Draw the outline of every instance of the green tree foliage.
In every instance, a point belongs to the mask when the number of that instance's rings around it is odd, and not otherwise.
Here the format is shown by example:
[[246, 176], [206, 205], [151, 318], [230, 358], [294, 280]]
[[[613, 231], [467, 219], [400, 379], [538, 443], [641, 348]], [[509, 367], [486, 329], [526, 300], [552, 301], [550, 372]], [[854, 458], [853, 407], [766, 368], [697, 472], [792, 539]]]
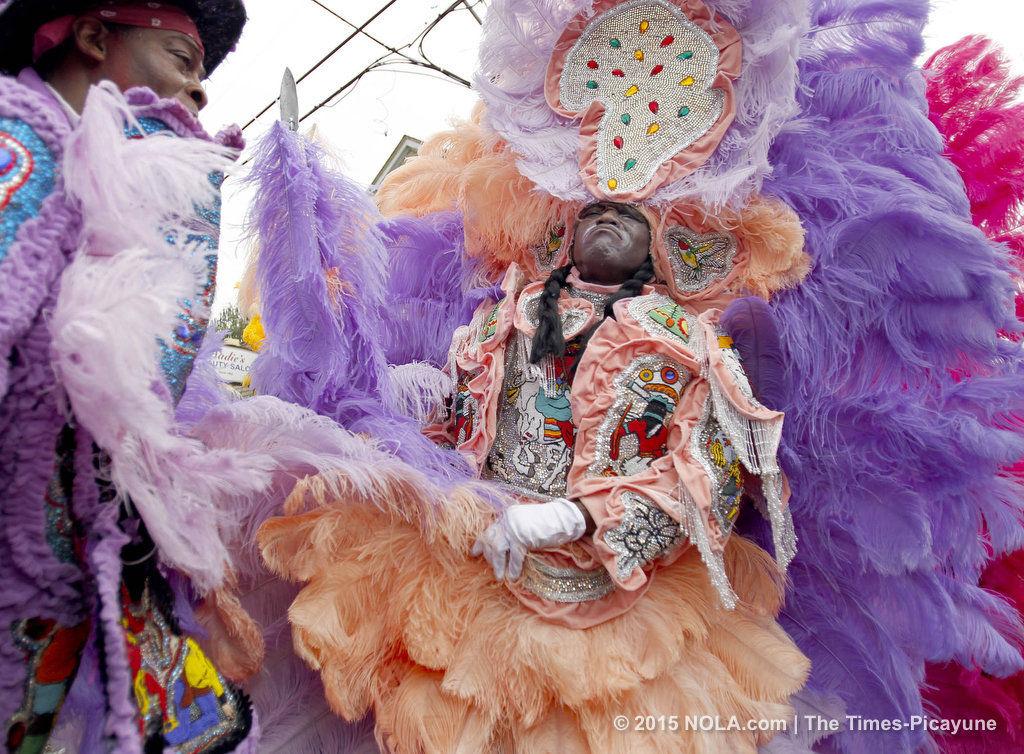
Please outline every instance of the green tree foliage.
[[248, 323], [248, 319], [243, 316], [237, 306], [231, 305], [224, 309], [221, 313], [215, 320], [213, 326], [215, 330], [226, 332], [226, 337], [241, 340], [243, 332]]

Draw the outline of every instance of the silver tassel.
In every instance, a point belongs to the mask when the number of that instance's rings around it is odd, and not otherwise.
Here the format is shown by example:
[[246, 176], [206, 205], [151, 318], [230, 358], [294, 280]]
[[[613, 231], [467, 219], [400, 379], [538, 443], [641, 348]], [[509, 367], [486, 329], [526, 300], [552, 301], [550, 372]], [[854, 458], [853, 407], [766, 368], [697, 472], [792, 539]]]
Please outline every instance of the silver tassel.
[[776, 561], [781, 569], [785, 572], [795, 557], [796, 553], [797, 538], [791, 511], [783, 502], [783, 482], [781, 472], [762, 476], [763, 490], [768, 510], [769, 518], [772, 529]]
[[705, 565], [709, 579], [717, 592], [724, 609], [735, 610], [738, 599], [730, 583], [725, 569], [724, 558], [712, 549], [709, 534], [703, 517], [695, 502], [680, 481], [679, 488], [679, 495], [681, 519], [680, 525], [688, 537], [691, 544], [696, 547]]

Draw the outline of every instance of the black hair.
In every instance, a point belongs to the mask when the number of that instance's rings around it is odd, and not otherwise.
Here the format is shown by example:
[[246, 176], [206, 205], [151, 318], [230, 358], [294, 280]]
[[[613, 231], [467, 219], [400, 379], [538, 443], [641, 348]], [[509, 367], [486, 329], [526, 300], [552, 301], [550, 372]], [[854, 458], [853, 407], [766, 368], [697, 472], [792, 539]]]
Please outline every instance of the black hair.
[[547, 356], [564, 356], [566, 347], [561, 320], [558, 310], [558, 301], [573, 265], [571, 263], [563, 267], [555, 269], [545, 283], [544, 290], [539, 303], [538, 318], [539, 322], [533, 341], [530, 361], [536, 364]]
[[[573, 265], [569, 264], [554, 271], [546, 282], [539, 304], [539, 324], [533, 340], [530, 362], [536, 364], [548, 356], [560, 357], [565, 355], [566, 349], [561, 319], [558, 310], [558, 301]], [[621, 300], [636, 297], [643, 291], [643, 286], [655, 278], [653, 258], [649, 255], [644, 263], [634, 273], [609, 299], [605, 306], [602, 321], [606, 318], [615, 318], [614, 305]], [[577, 358], [577, 364], [600, 323], [599, 321], [581, 337], [581, 345]]]

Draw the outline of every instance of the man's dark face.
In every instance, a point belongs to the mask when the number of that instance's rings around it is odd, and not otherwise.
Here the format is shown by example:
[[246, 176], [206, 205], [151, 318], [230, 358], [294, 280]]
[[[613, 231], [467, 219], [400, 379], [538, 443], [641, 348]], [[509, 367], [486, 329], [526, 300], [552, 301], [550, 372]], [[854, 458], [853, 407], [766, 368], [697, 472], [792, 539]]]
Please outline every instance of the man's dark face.
[[586, 282], [607, 285], [616, 285], [624, 283], [644, 264], [651, 252], [651, 234], [647, 219], [633, 206], [610, 202], [598, 202], [583, 209], [579, 216], [574, 236], [572, 259], [581, 279]]
[[207, 104], [207, 98], [201, 83], [205, 75], [201, 50], [189, 36], [179, 32], [159, 29], [118, 27], [107, 39], [106, 59], [101, 63], [103, 75], [115, 83], [122, 91], [134, 87], [148, 87], [162, 98], [177, 99], [195, 115]]

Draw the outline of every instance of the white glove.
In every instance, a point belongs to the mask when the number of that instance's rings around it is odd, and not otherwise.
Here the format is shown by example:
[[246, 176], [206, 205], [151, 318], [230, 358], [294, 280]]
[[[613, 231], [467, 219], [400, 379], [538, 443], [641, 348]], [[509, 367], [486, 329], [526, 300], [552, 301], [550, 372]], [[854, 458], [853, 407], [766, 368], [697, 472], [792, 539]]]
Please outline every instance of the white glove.
[[576, 503], [560, 498], [547, 503], [514, 505], [508, 508], [499, 520], [492, 524], [476, 542], [472, 549], [472, 556], [484, 555], [493, 568], [496, 579], [514, 581], [521, 575], [525, 556], [528, 551], [544, 549], [561, 545], [580, 539], [586, 531], [586, 520]]

